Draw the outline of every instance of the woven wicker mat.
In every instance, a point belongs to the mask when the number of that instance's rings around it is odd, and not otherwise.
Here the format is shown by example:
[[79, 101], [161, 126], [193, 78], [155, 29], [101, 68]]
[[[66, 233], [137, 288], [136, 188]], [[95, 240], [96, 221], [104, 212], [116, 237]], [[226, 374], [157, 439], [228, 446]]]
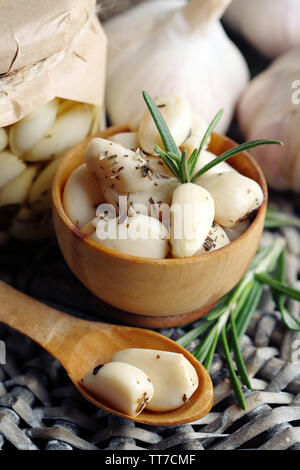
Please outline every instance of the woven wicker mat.
[[[266, 291], [246, 336], [242, 339], [242, 348], [248, 371], [252, 379], [253, 390], [246, 392], [247, 411], [243, 412], [235, 403], [227, 373], [220, 355], [215, 356], [212, 368], [212, 377], [215, 387], [215, 403], [211, 412], [198, 422], [176, 427], [154, 427], [138, 424], [115, 417], [97, 409], [81, 398], [58, 363], [31, 341], [0, 324], [0, 338], [5, 340], [7, 348], [7, 363], [0, 368], [0, 448], [35, 449], [146, 449], [167, 451], [217, 449], [300, 449], [300, 334], [286, 331], [269, 295]], [[11, 242], [0, 249], [0, 278], [32, 296], [66, 312], [89, 319], [94, 319], [99, 313], [93, 297], [72, 275], [63, 260], [55, 240], [43, 244], [31, 246]], [[285, 228], [281, 230], [288, 243], [287, 270], [288, 281], [299, 289], [300, 257], [300, 234], [295, 228]], [[160, 332], [175, 339], [183, 333], [182, 329], [171, 328]], [[272, 243], [277, 232], [265, 232], [262, 241], [264, 245]], [[291, 212], [287, 199], [276, 201], [283, 210]], [[294, 314], [299, 315], [299, 303], [291, 301], [290, 306]], [[225, 437], [212, 437], [216, 434], [222, 433]], [[195, 347], [195, 341], [189, 348]]]

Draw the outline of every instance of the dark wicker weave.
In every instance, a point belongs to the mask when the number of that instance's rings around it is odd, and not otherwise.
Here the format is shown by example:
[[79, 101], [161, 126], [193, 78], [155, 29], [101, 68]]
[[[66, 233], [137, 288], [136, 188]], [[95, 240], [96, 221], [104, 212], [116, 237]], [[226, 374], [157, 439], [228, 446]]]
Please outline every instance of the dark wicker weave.
[[[254, 449], [300, 449], [300, 334], [286, 331], [270, 297], [266, 292], [248, 332], [241, 344], [249, 373], [252, 378], [253, 391], [246, 392], [247, 411], [243, 412], [235, 403], [227, 373], [220, 356], [215, 356], [212, 369], [212, 376], [215, 386], [215, 404], [212, 412], [198, 422], [182, 426], [168, 428], [147, 426], [120, 419], [102, 412], [81, 398], [58, 363], [31, 341], [0, 324], [0, 338], [5, 340], [7, 348], [7, 364], [0, 368], [0, 448], [7, 449], [13, 446], [18, 449], [152, 449], [174, 451], [184, 450], [249, 448]], [[26, 246], [13, 241], [1, 248], [0, 277], [17, 288], [61, 310], [90, 319], [101, 314], [93, 297], [72, 275], [63, 260], [56, 243], [53, 239], [45, 244]], [[286, 228], [281, 230], [288, 243], [287, 272], [289, 283], [299, 287], [300, 257], [300, 235], [296, 229]], [[172, 328], [161, 332], [175, 339], [183, 333], [181, 329]], [[267, 244], [272, 242], [275, 233], [265, 232], [262, 243]], [[299, 303], [291, 302], [290, 308], [299, 316]], [[208, 437], [207, 433], [224, 433], [225, 437]], [[297, 350], [299, 360], [295, 361]]]

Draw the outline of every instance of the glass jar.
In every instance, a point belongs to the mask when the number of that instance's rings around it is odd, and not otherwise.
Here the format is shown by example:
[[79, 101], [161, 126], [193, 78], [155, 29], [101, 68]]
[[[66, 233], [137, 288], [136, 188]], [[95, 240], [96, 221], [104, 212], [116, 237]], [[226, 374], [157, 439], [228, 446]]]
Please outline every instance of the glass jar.
[[[82, 140], [105, 127], [103, 99], [104, 91], [106, 42], [104, 34], [94, 12], [96, 0], [58, 0], [53, 2], [28, 0], [22, 10], [17, 10], [16, 2], [7, 2], [7, 21], [0, 51], [0, 133], [0, 243], [5, 241], [10, 235], [23, 240], [35, 240], [48, 237], [52, 233], [51, 210], [51, 184], [56, 169], [64, 153]], [[18, 42], [16, 53], [13, 48], [12, 37]]]

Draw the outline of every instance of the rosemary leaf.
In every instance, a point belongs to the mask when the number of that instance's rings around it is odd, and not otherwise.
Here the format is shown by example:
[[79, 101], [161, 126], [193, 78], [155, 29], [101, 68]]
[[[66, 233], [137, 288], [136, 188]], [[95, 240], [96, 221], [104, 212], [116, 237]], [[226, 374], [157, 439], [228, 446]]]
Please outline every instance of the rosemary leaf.
[[[196, 149], [192, 152], [193, 159], [190, 158], [191, 162], [189, 166], [189, 176], [190, 181], [193, 181], [192, 177], [197, 162], [203, 148], [205, 148], [206, 144], [212, 133], [215, 128], [220, 120], [225, 110], [221, 109], [213, 119], [209, 125], [203, 137], [198, 150]], [[195, 150], [197, 152], [194, 154]]]
[[268, 285], [271, 287], [293, 299], [300, 301], [300, 291], [297, 290], [292, 288], [285, 284], [263, 273], [257, 273], [256, 272], [255, 277], [258, 281]]
[[263, 285], [256, 281], [254, 284], [252, 291], [250, 291], [249, 295], [242, 310], [236, 319], [236, 323], [237, 333], [239, 341], [240, 341], [242, 337], [246, 332], [248, 328], [252, 318], [252, 316], [258, 306], [260, 300], [263, 292]]
[[181, 178], [180, 171], [177, 164], [174, 160], [170, 158], [168, 154], [161, 149], [158, 145], [155, 145], [155, 151], [158, 153], [165, 164], [174, 175], [179, 179]]
[[190, 181], [189, 172], [188, 174], [187, 156], [187, 151], [185, 148], [182, 153], [181, 162], [181, 167], [180, 165], [181, 171], [182, 184], [183, 183], [188, 182]]
[[[281, 315], [282, 319], [284, 323], [290, 330], [295, 331], [300, 331], [300, 322], [285, 306], [285, 296], [279, 292], [272, 288], [272, 295], [274, 300]], [[285, 253], [283, 250], [279, 258], [273, 274], [274, 279], [278, 281], [285, 282]]]
[[202, 321], [201, 324], [191, 330], [175, 341], [181, 346], [185, 347], [197, 338], [207, 330], [211, 325], [211, 323], [206, 321]]
[[202, 363], [204, 362], [210, 349], [213, 342], [214, 342], [216, 334], [218, 337], [218, 330], [217, 325], [214, 325], [213, 327], [206, 337], [201, 343], [195, 350], [192, 354]]
[[294, 226], [300, 228], [300, 219], [278, 211], [268, 208], [267, 211], [265, 222], [265, 228], [271, 229], [278, 228], [286, 226]]
[[169, 151], [172, 152], [179, 157], [181, 157], [180, 152], [175, 142], [165, 121], [163, 117], [155, 103], [147, 92], [143, 90], [143, 97], [155, 123], [164, 145], [167, 152]]
[[243, 410], [246, 410], [246, 405], [241, 386], [235, 371], [234, 369], [233, 362], [231, 357], [227, 340], [226, 335], [226, 328], [224, 325], [221, 332], [221, 336], [224, 352], [230, 375], [233, 389], [237, 400]]
[[223, 153], [212, 161], [199, 170], [192, 178], [192, 182], [196, 181], [197, 179], [209, 170], [220, 163], [246, 150], [256, 147], [264, 145], [274, 144], [279, 145], [283, 145], [282, 142], [275, 140], [260, 139], [256, 140], [250, 141], [233, 148]]
[[217, 345], [219, 337], [219, 336], [220, 335], [216, 334], [207, 354], [205, 361], [203, 364], [207, 371], [209, 372], [213, 358]]
[[239, 342], [237, 334], [236, 327], [232, 312], [230, 314], [231, 333], [232, 341], [232, 346], [235, 360], [239, 374], [243, 383], [248, 389], [252, 389], [249, 378], [239, 346]]

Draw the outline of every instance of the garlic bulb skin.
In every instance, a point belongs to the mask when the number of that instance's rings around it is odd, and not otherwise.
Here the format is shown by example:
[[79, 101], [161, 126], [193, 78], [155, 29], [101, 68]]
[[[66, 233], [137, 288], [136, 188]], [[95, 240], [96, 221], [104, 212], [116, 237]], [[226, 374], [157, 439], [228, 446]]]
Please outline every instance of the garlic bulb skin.
[[143, 370], [151, 380], [154, 390], [153, 396], [146, 408], [154, 411], [158, 411], [162, 412], [178, 408], [183, 405], [192, 395], [198, 386], [199, 380], [196, 371], [190, 362], [181, 354], [165, 351], [147, 349], [131, 348], [116, 352], [113, 356], [112, 360], [130, 364]]
[[174, 257], [181, 258], [193, 256], [200, 250], [203, 245], [211, 227], [214, 219], [214, 203], [213, 199], [207, 190], [192, 183], [185, 183], [178, 186], [174, 191], [172, 199], [171, 214], [171, 237], [172, 253]]
[[[159, 109], [166, 123], [177, 146], [180, 146], [185, 140], [191, 131], [193, 115], [191, 108], [187, 100], [180, 96], [172, 95], [166, 95], [154, 99], [155, 103]], [[149, 110], [147, 108], [142, 117], [139, 125], [138, 136], [142, 150], [149, 154], [154, 154], [154, 147], [157, 143], [162, 149], [164, 146], [155, 124]]]
[[137, 416], [144, 408], [151, 399], [153, 395], [153, 385], [147, 375], [140, 369], [130, 364], [115, 361], [106, 364], [97, 370], [97, 367], [83, 378], [82, 382], [84, 386], [98, 398], [110, 404], [114, 409], [119, 410], [131, 416]]
[[[237, 100], [249, 80], [248, 68], [244, 59], [239, 51], [226, 35], [219, 21], [231, 0], [192, 0], [188, 2], [184, 0], [151, 0], [140, 5], [106, 23], [105, 28], [108, 39], [107, 108], [110, 120], [114, 124], [130, 123], [145, 108], [141, 95], [142, 90], [147, 90], [151, 96], [156, 96], [173, 94], [185, 97], [193, 106], [194, 111], [200, 113], [210, 122], [221, 107], [225, 110], [222, 121], [218, 124], [217, 131], [222, 133], [226, 131], [230, 123]], [[167, 15], [164, 8], [167, 2], [169, 9]], [[129, 24], [135, 25], [130, 32]]]
[[194, 255], [196, 256], [205, 253], [217, 250], [230, 243], [230, 241], [226, 233], [222, 227], [216, 223], [214, 222], [201, 249]]
[[262, 148], [258, 147], [251, 150], [251, 154], [255, 157], [262, 169], [270, 186], [277, 190], [286, 190], [291, 189], [300, 193], [300, 157], [299, 153], [300, 143], [299, 127], [300, 123], [300, 97], [299, 88], [300, 66], [300, 47], [286, 53], [274, 61], [268, 69], [253, 79], [244, 93], [238, 106], [238, 120], [244, 136], [247, 140], [263, 138], [280, 139], [284, 144], [283, 146], [269, 145]]
[[215, 221], [224, 227], [233, 227], [242, 220], [246, 218], [259, 208], [263, 201], [263, 192], [259, 185], [253, 180], [236, 172], [227, 172], [207, 177], [205, 175], [199, 178], [197, 182], [201, 187], [206, 189], [213, 198], [215, 205]]
[[168, 231], [160, 221], [154, 218], [142, 214], [138, 214], [131, 217], [121, 216], [110, 220], [100, 219], [97, 225], [96, 232], [90, 237], [95, 241], [106, 247], [119, 252], [134, 256], [159, 259], [166, 257], [169, 251], [168, 242], [169, 235]]
[[253, 0], [249, 1], [241, 0], [233, 0], [225, 14], [224, 19], [225, 23], [241, 34], [257, 49], [267, 57], [272, 58], [276, 57], [290, 49], [300, 45], [300, 5], [298, 0]]
[[96, 211], [98, 206], [103, 199], [100, 183], [93, 177], [87, 169], [86, 164], [82, 164], [70, 175], [65, 186], [63, 196], [63, 204], [67, 215], [76, 227], [80, 228], [87, 224], [92, 219], [96, 216]]

